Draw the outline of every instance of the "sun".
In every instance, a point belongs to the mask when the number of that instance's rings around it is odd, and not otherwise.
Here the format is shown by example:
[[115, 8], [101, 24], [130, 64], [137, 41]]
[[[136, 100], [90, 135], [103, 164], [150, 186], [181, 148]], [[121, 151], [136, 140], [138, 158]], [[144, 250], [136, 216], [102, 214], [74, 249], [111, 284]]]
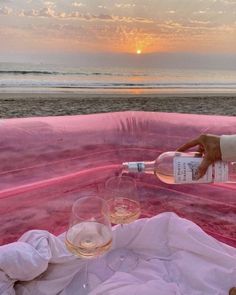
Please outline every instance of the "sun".
[[136, 54], [141, 54], [143, 52], [139, 49], [137, 49], [136, 52]]

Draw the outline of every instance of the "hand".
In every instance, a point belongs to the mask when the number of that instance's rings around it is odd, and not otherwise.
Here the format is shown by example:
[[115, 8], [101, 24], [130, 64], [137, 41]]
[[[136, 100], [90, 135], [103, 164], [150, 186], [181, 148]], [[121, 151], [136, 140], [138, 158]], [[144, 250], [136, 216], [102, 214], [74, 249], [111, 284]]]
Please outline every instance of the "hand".
[[209, 166], [210, 165], [216, 161], [221, 160], [220, 138], [220, 137], [221, 136], [201, 134], [199, 137], [192, 140], [186, 143], [178, 148], [177, 151], [182, 152], [183, 152], [193, 147], [198, 146], [198, 148], [197, 152], [202, 156], [203, 156], [203, 160], [198, 168], [198, 179], [202, 177], [206, 172]]

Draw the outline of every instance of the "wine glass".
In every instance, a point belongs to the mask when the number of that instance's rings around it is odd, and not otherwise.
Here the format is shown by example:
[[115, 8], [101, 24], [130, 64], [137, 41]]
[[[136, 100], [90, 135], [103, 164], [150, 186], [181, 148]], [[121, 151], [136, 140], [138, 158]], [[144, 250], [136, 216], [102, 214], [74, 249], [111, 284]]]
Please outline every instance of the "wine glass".
[[[119, 176], [115, 176], [108, 179], [105, 184], [105, 194], [109, 211], [111, 223], [116, 224], [121, 224], [121, 228], [125, 224], [130, 223], [134, 221], [139, 218], [141, 211], [139, 198], [137, 192], [136, 181], [132, 177], [126, 176], [121, 175]], [[111, 251], [108, 255], [107, 258], [107, 263], [110, 268], [115, 271], [119, 270], [122, 271], [129, 271], [135, 268], [138, 262], [138, 258], [133, 251], [125, 248], [122, 248]]]
[[[103, 254], [111, 248], [112, 242], [112, 231], [108, 213], [108, 207], [105, 201], [99, 197], [92, 195], [88, 195], [90, 196], [83, 197], [79, 199], [73, 204], [68, 229], [66, 233], [65, 242], [67, 249], [72, 253], [78, 257], [88, 259], [97, 257]], [[88, 294], [89, 290], [88, 277], [88, 266], [86, 261], [83, 281], [82, 290], [80, 290], [79, 294]]]

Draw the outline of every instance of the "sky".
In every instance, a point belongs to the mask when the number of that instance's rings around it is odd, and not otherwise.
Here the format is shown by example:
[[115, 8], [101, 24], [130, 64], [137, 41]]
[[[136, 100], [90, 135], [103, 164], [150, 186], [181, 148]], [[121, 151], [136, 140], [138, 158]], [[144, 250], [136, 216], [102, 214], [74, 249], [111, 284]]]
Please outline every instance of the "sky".
[[45, 61], [49, 60], [58, 61], [98, 63], [102, 61], [106, 64], [117, 62], [134, 64], [140, 62], [151, 64], [161, 62], [168, 64], [172, 63], [193, 64], [198, 65], [200, 59], [202, 64], [208, 63], [212, 65], [216, 63], [232, 67], [232, 62], [236, 62], [236, 0], [89, 0], [57, 0], [0, 0], [0, 61]]

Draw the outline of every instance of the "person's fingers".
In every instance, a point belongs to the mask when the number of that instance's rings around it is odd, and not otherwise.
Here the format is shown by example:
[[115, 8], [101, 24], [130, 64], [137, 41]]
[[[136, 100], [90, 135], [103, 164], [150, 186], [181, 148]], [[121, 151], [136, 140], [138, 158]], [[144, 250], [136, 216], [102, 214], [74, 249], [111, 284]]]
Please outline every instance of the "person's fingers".
[[189, 149], [190, 148], [191, 148], [200, 144], [201, 144], [199, 141], [199, 139], [196, 139], [192, 140], [186, 143], [178, 148], [177, 151], [182, 152], [183, 152]]
[[201, 163], [198, 168], [198, 172], [197, 170], [198, 175], [197, 179], [201, 178], [202, 177], [203, 177], [206, 172], [208, 168], [212, 163], [212, 161], [205, 157], [204, 157]]
[[198, 157], [202, 157], [204, 155], [205, 151], [204, 147], [200, 144], [199, 145], [196, 152], [194, 153], [197, 154]]

